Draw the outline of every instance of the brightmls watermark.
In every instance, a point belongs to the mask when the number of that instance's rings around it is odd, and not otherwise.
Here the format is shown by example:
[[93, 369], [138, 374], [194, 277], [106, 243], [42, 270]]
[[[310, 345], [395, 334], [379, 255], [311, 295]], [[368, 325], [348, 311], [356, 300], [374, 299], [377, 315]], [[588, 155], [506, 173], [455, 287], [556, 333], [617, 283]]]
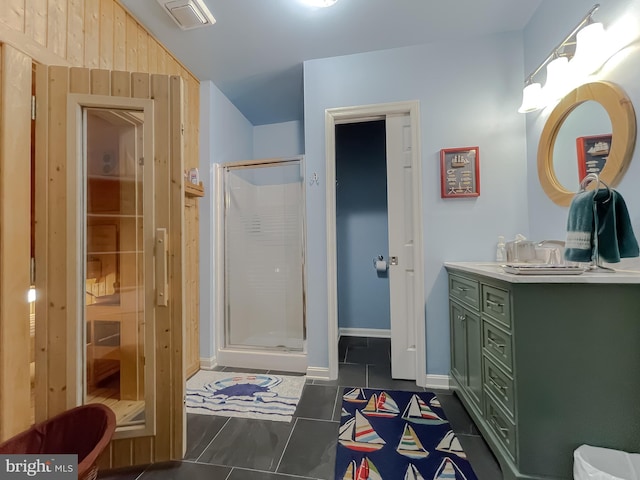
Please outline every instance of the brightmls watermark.
[[73, 454], [31, 454], [27, 455], [13, 454], [11, 455], [0, 455], [0, 480], [37, 479], [60, 480], [66, 480], [77, 479], [77, 468], [78, 466], [77, 455]]

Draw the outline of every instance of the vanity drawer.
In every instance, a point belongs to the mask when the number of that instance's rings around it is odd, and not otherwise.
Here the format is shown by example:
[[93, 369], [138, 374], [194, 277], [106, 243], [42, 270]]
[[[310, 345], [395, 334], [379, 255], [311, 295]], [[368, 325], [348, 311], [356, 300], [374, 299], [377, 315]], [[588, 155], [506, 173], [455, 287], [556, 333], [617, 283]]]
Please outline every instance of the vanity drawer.
[[477, 281], [472, 280], [454, 275], [450, 275], [449, 280], [449, 291], [451, 296], [463, 302], [476, 310], [479, 308], [479, 285]]
[[513, 364], [511, 335], [498, 327], [485, 320], [483, 322], [483, 349], [493, 358], [509, 372], [513, 372]]
[[513, 379], [502, 371], [492, 359], [485, 355], [484, 358], [484, 386], [487, 391], [491, 392], [498, 401], [505, 409], [511, 418], [514, 418], [514, 408], [515, 404], [514, 389], [514, 383]]
[[506, 449], [514, 461], [516, 460], [516, 426], [499, 407], [497, 403], [490, 394], [485, 393], [486, 417], [486, 421], [490, 429], [495, 435], [500, 442]]
[[511, 329], [510, 303], [509, 298], [509, 292], [489, 285], [482, 285], [482, 300], [481, 309], [482, 313], [490, 316], [498, 322]]

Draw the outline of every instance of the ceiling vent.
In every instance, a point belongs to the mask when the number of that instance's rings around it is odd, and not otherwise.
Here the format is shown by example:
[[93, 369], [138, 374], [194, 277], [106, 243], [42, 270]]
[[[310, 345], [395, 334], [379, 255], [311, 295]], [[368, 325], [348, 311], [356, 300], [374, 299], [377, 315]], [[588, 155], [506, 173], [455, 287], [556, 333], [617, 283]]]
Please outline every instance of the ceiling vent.
[[160, 4], [180, 28], [184, 30], [188, 30], [199, 27], [213, 25], [216, 21], [212, 14], [202, 0], [177, 0], [173, 1], [161, 0], [157, 0]]

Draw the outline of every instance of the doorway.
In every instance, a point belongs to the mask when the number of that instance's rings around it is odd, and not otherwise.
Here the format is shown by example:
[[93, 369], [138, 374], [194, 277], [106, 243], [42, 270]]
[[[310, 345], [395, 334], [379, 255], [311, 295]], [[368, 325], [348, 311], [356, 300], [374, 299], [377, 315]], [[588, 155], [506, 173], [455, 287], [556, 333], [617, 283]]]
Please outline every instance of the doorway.
[[325, 117], [327, 185], [327, 237], [329, 376], [333, 379], [338, 375], [338, 271], [336, 199], [336, 129], [337, 125], [384, 120], [387, 162], [387, 180], [389, 252], [381, 253], [389, 260], [390, 318], [392, 362], [392, 378], [415, 379], [417, 384], [423, 387], [426, 383], [426, 358], [424, 312], [424, 284], [422, 242], [421, 184], [419, 140], [419, 102], [403, 102], [399, 103], [328, 109]]
[[385, 119], [336, 125], [336, 229], [338, 304], [338, 323], [340, 336], [390, 338], [390, 296], [388, 271], [377, 271], [374, 264], [379, 255], [386, 260], [389, 251], [386, 158]]

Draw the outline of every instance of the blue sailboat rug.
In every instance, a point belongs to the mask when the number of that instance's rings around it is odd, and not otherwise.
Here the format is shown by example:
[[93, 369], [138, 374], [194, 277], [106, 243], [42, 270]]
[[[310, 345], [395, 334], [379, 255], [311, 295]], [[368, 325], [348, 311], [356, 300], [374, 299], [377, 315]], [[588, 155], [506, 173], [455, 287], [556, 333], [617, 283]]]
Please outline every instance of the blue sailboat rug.
[[438, 399], [434, 393], [424, 392], [387, 391], [355, 388], [345, 390], [343, 395], [341, 424], [338, 439], [335, 475], [336, 480], [478, 480], [475, 475], [458, 440], [445, 416]]

